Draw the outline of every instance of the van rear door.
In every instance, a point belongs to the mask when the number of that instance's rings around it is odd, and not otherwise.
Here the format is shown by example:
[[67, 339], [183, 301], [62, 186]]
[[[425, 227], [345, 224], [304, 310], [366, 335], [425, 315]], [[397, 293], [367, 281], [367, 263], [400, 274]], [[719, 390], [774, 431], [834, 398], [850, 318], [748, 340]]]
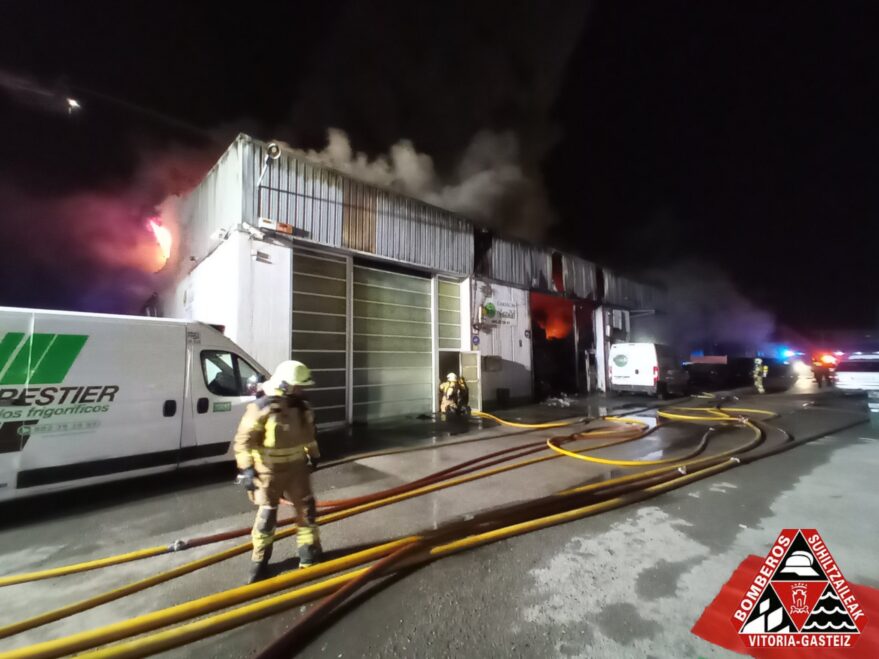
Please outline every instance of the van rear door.
[[32, 327], [0, 375], [0, 386], [22, 390], [18, 400], [22, 418], [35, 423], [28, 427], [27, 442], [22, 451], [17, 488], [59, 489], [75, 481], [109, 477], [144, 469], [159, 471], [175, 467], [178, 459], [184, 383], [185, 325], [107, 317], [44, 313], [35, 313]]
[[641, 343], [612, 344], [610, 353], [612, 373], [612, 384], [645, 388], [653, 387], [655, 383], [654, 375], [657, 364], [656, 350], [654, 344]]

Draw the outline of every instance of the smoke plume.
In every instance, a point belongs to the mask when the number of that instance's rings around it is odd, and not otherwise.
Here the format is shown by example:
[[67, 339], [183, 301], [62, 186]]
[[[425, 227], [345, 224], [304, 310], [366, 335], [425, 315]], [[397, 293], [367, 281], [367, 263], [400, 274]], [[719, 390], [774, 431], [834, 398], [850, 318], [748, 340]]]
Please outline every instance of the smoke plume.
[[485, 225], [503, 228], [534, 239], [552, 217], [548, 202], [539, 183], [528, 178], [521, 165], [518, 139], [512, 132], [498, 133], [483, 131], [476, 135], [465, 150], [452, 174], [446, 180], [438, 175], [432, 157], [417, 150], [410, 140], [401, 140], [392, 145], [387, 153], [371, 158], [364, 153], [354, 151], [347, 133], [332, 127], [327, 134], [327, 145], [321, 150], [293, 150], [298, 155], [330, 167], [359, 180], [391, 189], [461, 214]]
[[[386, 186], [520, 236], [538, 238], [552, 220], [541, 175], [542, 159], [559, 138], [551, 115], [568, 60], [584, 27], [589, 1], [559, 0], [549, 8], [542, 3], [483, 2], [416, 3], [393, 0], [382, 4], [348, 3], [332, 8], [332, 20], [296, 28], [312, 34], [309, 46], [283, 36], [257, 48], [254, 58], [228, 57], [225, 64], [260, 70], [259, 91], [241, 82], [242, 72], [227, 75], [235, 84], [214, 85], [215, 79], [199, 79], [199, 58], [188, 67], [172, 65], [153, 81], [131, 84], [132, 73], [103, 88], [116, 72], [106, 70], [107, 56], [90, 58], [89, 49], [78, 49], [83, 58], [73, 82], [98, 87], [112, 95], [90, 91], [73, 121], [66, 84], [42, 83], [23, 75], [0, 72], [0, 109], [8, 113], [9, 141], [19, 149], [0, 174], [0, 218], [4, 223], [5, 258], [0, 264], [0, 304], [121, 312], [137, 311], [143, 300], [164, 284], [174, 261], [158, 274], [153, 272], [158, 247], [147, 227], [149, 218], [164, 209], [163, 224], [176, 233], [169, 208], [157, 209], [164, 197], [185, 191], [213, 164], [218, 153], [211, 144], [202, 151], [185, 153], [167, 146], [199, 134], [187, 121], [216, 127], [210, 135], [224, 135], [222, 149], [239, 129], [260, 136], [277, 136], [298, 147], [315, 150], [307, 155], [363, 180]], [[48, 59], [59, 60], [68, 38], [88, 43], [94, 21], [86, 19], [46, 45]], [[203, 12], [179, 10], [181, 32], [203, 30]], [[200, 42], [197, 50], [211, 66], [231, 51]], [[137, 159], [131, 156], [144, 141], [163, 150]], [[137, 52], [137, 62], [164, 61], [163, 46], [151, 56]], [[135, 104], [154, 97], [160, 113]], [[97, 72], [90, 81], [81, 79], [91, 68]], [[138, 40], [124, 38], [121, 49]], [[28, 132], [37, 136], [34, 149]]]
[[651, 278], [664, 283], [669, 291], [666, 319], [662, 340], [686, 352], [695, 349], [709, 349], [713, 346], [733, 346], [744, 354], [752, 354], [772, 339], [776, 326], [775, 318], [771, 313], [759, 308], [739, 292], [729, 277], [714, 265], [695, 261], [688, 261], [651, 273]]
[[318, 152], [337, 164], [349, 162], [352, 175], [386, 185], [527, 239], [540, 238], [554, 219], [546, 197], [541, 169], [544, 157], [560, 138], [552, 113], [571, 55], [584, 28], [591, 1], [561, 0], [552, 3], [510, 2], [478, 2], [414, 3], [407, 0], [391, 0], [377, 7], [369, 3], [351, 3], [340, 10], [310, 61], [306, 74], [297, 87], [297, 99], [289, 120], [271, 132], [297, 147], [321, 145], [328, 126], [340, 126], [363, 153], [388, 155], [371, 158], [357, 154], [339, 132], [331, 132], [328, 147]]

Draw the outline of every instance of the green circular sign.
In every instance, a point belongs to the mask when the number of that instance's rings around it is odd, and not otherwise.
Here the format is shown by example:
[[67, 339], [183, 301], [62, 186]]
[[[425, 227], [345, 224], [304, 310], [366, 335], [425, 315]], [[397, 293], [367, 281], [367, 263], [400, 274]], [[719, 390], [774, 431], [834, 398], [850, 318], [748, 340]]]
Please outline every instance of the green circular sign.
[[620, 367], [626, 366], [628, 362], [628, 356], [620, 354], [613, 358], [614, 364]]
[[483, 309], [484, 313], [488, 318], [492, 318], [496, 315], [497, 311], [495, 306], [492, 302], [488, 302], [483, 305]]

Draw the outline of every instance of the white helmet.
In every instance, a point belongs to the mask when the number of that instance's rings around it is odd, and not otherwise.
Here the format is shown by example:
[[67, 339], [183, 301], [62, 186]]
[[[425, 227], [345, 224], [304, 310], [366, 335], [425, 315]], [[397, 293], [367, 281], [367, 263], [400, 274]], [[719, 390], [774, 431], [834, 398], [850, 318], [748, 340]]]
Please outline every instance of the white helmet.
[[447, 380], [451, 382], [457, 382], [458, 378], [456, 374], [453, 372], [451, 372], [447, 374]]

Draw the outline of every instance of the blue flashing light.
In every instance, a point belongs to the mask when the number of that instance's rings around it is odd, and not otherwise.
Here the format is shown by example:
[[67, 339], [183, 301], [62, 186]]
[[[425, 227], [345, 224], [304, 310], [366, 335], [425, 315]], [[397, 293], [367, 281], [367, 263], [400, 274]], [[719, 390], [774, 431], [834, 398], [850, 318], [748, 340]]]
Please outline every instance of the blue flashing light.
[[795, 356], [797, 354], [794, 350], [787, 348], [785, 348], [780, 351], [782, 357], [788, 359]]

